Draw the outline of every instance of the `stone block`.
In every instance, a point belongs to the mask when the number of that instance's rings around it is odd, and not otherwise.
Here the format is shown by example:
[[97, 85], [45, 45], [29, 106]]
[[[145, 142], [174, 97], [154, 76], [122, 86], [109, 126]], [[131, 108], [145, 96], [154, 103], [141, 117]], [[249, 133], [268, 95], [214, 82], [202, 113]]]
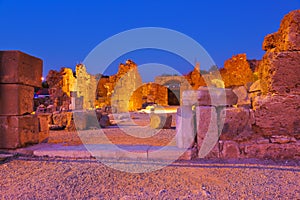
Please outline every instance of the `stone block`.
[[171, 128], [172, 120], [172, 115], [170, 114], [161, 114], [151, 113], [150, 116], [150, 127], [154, 129], [169, 129]]
[[237, 105], [239, 106], [243, 106], [250, 107], [251, 104], [247, 89], [246, 88], [245, 86], [237, 86], [233, 88], [232, 91], [236, 94], [238, 98]]
[[100, 119], [99, 120], [99, 124], [101, 128], [106, 128], [104, 127], [110, 126], [110, 120], [108, 116], [108, 114], [102, 114]]
[[34, 115], [28, 115], [24, 116], [0, 116], [0, 148], [7, 148], [12, 149], [25, 146], [28, 144], [34, 144], [39, 142], [38, 120], [38, 118]]
[[97, 119], [96, 112], [94, 111], [75, 111], [77, 112], [73, 112], [73, 117], [74, 123], [73, 125], [71, 124], [73, 127], [74, 125], [77, 130], [85, 130], [94, 129], [98, 129], [100, 128], [99, 123]]
[[200, 87], [198, 91], [197, 90], [198, 96], [198, 105], [201, 106], [214, 106], [218, 107], [219, 106], [231, 106], [237, 104], [238, 100], [238, 98], [236, 94], [231, 90], [233, 89], [223, 88], [204, 87]]
[[196, 135], [196, 125], [195, 112], [193, 111], [191, 106], [182, 106], [177, 110], [176, 121], [176, 143], [178, 148], [190, 148], [194, 146]]
[[300, 95], [289, 95], [285, 96], [277, 95], [269, 95], [265, 96], [260, 96], [255, 98], [253, 104], [254, 113], [255, 119], [255, 131], [259, 134], [263, 136], [282, 135], [288, 135], [293, 136], [297, 138], [300, 134], [300, 113], [299, 109]]
[[260, 92], [261, 90], [260, 80], [258, 80], [254, 82], [250, 85], [249, 92], [250, 93]]
[[36, 87], [41, 87], [42, 67], [43, 63], [41, 59], [34, 57], [19, 51], [0, 51], [0, 83], [4, 83], [19, 84], [28, 85]]
[[228, 159], [235, 158], [240, 158], [241, 156], [241, 155], [238, 143], [237, 143], [233, 141], [220, 141], [222, 147], [221, 148], [220, 158]]
[[258, 73], [259, 71], [260, 86], [263, 94], [273, 93], [285, 95], [288, 94], [300, 94], [300, 50], [295, 52], [267, 52], [264, 56], [262, 61], [259, 66]]
[[34, 96], [34, 88], [30, 86], [21, 85], [15, 84], [0, 84], [0, 115], [22, 115], [26, 113], [30, 113], [33, 112], [34, 102], [33, 100]]
[[52, 114], [48, 113], [42, 113], [37, 115], [39, 122], [39, 131], [41, 132], [45, 131], [49, 131], [49, 124], [52, 124]]
[[252, 143], [254, 144], [245, 144], [243, 148], [245, 158], [253, 158], [274, 159], [299, 159], [300, 157], [300, 142], [296, 142], [298, 143], [280, 144], [258, 144]]
[[197, 134], [197, 142], [199, 153], [198, 152], [198, 157], [203, 158], [207, 156], [215, 147], [218, 143], [219, 138], [218, 127], [217, 115], [216, 108], [214, 107], [203, 106], [200, 106], [196, 107], [196, 114]]
[[270, 139], [271, 143], [276, 143], [281, 144], [290, 143], [297, 142], [297, 140], [293, 137], [288, 136], [276, 135], [272, 135]]
[[220, 137], [221, 140], [231, 140], [240, 141], [249, 140], [253, 134], [252, 131], [252, 123], [254, 123], [252, 118], [253, 118], [252, 114], [250, 111], [250, 109], [241, 107], [237, 108], [231, 107], [233, 108], [225, 108], [221, 110], [220, 115], [219, 121]]

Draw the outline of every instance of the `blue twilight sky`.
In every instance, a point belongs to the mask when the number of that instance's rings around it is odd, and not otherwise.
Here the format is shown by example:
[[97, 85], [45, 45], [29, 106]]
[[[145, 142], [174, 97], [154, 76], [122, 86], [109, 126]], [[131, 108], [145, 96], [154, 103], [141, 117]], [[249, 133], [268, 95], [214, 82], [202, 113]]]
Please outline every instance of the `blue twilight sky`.
[[[0, 50], [19, 50], [43, 59], [44, 63], [44, 76], [51, 69], [59, 70], [62, 66], [74, 68], [77, 63], [83, 62], [85, 58], [99, 43], [116, 34], [130, 29], [142, 27], [161, 27], [175, 30], [192, 38], [203, 46], [218, 66], [222, 67], [225, 60], [238, 53], [247, 53], [248, 59], [261, 59], [263, 52], [261, 48], [264, 36], [275, 31], [279, 28], [280, 21], [284, 15], [293, 10], [300, 8], [300, 0], [235, 0], [219, 1], [213, 0], [209, 1], [199, 0], [174, 0], [170, 1], [142, 0], [136, 1], [132, 0], [82, 1], [71, 0], [67, 1], [57, 0], [28, 0], [24, 1], [10, 0], [0, 0]], [[151, 49], [146, 49], [128, 53], [118, 58], [110, 65], [105, 67], [104, 73], [109, 75], [116, 72], [118, 63], [123, 62], [128, 58], [133, 60], [139, 65], [150, 63], [160, 63], [176, 70], [180, 73], [188, 73], [193, 67], [182, 58], [169, 52]], [[150, 81], [155, 74], [170, 73], [168, 70], [164, 71], [160, 66], [148, 65], [143, 68], [143, 81]], [[211, 66], [201, 66], [202, 69], [207, 69]], [[195, 58], [195, 62], [200, 61]]]

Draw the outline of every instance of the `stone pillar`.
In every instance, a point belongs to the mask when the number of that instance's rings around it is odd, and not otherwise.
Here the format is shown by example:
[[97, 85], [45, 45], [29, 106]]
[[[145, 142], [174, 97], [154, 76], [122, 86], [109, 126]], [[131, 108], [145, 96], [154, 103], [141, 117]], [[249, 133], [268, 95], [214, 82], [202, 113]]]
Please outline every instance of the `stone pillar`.
[[192, 109], [192, 106], [187, 105], [189, 106], [182, 106], [177, 110], [176, 121], [176, 143], [178, 148], [191, 148], [194, 146], [195, 142], [196, 131], [195, 124], [195, 113]]
[[24, 146], [28, 144], [39, 143], [39, 122], [36, 115], [32, 115], [33, 109], [34, 87], [41, 87], [42, 67], [42, 60], [18, 51], [0, 51], [0, 148], [16, 148]]

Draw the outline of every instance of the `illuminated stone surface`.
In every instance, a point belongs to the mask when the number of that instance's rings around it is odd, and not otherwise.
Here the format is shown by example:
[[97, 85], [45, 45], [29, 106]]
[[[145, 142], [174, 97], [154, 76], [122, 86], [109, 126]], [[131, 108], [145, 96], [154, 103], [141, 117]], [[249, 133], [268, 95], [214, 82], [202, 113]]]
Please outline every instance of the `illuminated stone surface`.
[[20, 51], [0, 51], [0, 83], [11, 84], [18, 84], [27, 85], [35, 87], [41, 87], [42, 79], [41, 81], [42, 75], [42, 68], [43, 62], [41, 59], [31, 56]]

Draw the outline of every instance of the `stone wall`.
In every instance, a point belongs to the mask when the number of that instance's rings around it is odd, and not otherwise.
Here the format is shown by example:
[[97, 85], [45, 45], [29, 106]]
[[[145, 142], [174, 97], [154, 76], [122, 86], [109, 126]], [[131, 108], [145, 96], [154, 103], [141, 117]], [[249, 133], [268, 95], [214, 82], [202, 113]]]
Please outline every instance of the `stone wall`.
[[40, 122], [37, 116], [32, 114], [34, 105], [33, 106], [34, 87], [41, 87], [42, 67], [42, 60], [19, 51], [0, 51], [0, 126], [0, 148], [15, 148], [22, 147], [28, 144], [34, 144], [40, 142], [40, 137], [43, 133], [43, 138], [47, 137], [47, 132], [42, 133], [39, 127]]
[[[262, 134], [265, 137], [275, 136], [276, 137], [294, 137], [299, 139], [300, 131], [300, 112], [299, 108], [300, 92], [300, 36], [299, 32], [300, 28], [300, 10], [297, 10], [290, 13], [284, 17], [281, 23], [279, 31], [276, 33], [266, 36], [263, 47], [266, 51], [258, 70], [262, 95], [255, 97], [253, 101], [253, 110], [255, 111], [256, 125], [255, 127], [258, 133]], [[269, 41], [272, 36], [273, 40]]]

